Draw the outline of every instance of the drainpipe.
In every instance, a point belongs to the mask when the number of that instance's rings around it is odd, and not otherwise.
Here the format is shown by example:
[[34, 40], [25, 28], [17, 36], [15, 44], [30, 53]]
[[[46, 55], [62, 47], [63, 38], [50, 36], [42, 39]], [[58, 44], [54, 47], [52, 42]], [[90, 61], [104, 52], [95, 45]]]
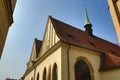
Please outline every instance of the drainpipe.
[[70, 72], [69, 61], [69, 56], [70, 44], [67, 45], [69, 45], [67, 51], [67, 57], [68, 69], [68, 80], [70, 80]]
[[35, 80], [36, 70], [36, 66], [35, 65], [36, 61], [30, 61], [33, 63], [34, 71], [34, 80]]

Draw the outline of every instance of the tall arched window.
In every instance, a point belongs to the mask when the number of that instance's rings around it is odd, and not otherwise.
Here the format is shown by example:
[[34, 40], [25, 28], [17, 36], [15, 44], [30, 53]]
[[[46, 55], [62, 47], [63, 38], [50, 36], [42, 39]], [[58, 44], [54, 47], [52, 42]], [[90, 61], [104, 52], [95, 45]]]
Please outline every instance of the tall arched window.
[[39, 71], [37, 74], [37, 80], [39, 80]]
[[47, 80], [51, 80], [51, 66], [50, 64], [48, 71], [48, 73]]
[[75, 80], [91, 80], [90, 72], [89, 68], [85, 62], [81, 60], [77, 61], [77, 63], [75, 65]]
[[58, 80], [58, 70], [56, 62], [53, 67], [52, 74], [52, 80]]
[[46, 68], [44, 68], [43, 75], [43, 80], [46, 80]]

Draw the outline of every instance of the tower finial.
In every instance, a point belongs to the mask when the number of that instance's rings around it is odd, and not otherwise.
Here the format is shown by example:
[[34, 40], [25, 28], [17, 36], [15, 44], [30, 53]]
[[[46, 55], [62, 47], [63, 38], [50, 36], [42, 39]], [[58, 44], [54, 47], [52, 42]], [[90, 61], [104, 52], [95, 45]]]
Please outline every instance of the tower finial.
[[85, 4], [84, 5], [84, 10], [85, 18], [85, 22], [84, 27], [86, 28], [85, 33], [86, 31], [89, 35], [93, 35], [92, 32], [92, 28], [91, 30], [92, 24], [90, 22], [87, 11]]
[[89, 19], [86, 7], [85, 3], [84, 5], [84, 9], [85, 19], [85, 25], [90, 24], [91, 24]]

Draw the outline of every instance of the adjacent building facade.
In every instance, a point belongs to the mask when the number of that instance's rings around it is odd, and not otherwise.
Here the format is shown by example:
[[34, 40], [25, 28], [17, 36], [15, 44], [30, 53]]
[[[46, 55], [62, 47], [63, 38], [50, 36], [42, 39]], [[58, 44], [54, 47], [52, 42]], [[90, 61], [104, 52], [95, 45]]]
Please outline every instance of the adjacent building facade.
[[119, 44], [120, 42], [120, 0], [108, 0], [109, 8], [112, 18], [116, 32], [116, 35], [117, 33]]
[[49, 16], [44, 35], [43, 41], [41, 41], [37, 39], [35, 39], [32, 50], [30, 58], [28, 63], [27, 64], [27, 68], [22, 78], [24, 80], [120, 80], [120, 75], [119, 77], [120, 69], [120, 48], [119, 46], [109, 42], [96, 36], [93, 34], [92, 33], [92, 26], [89, 22], [88, 17], [86, 19], [87, 23], [85, 23], [85, 31], [83, 31], [70, 25], [60, 21], [50, 16]]
[[16, 1], [17, 0], [0, 0], [0, 57], [1, 57], [5, 42], [9, 28], [13, 22], [13, 12], [15, 7]]

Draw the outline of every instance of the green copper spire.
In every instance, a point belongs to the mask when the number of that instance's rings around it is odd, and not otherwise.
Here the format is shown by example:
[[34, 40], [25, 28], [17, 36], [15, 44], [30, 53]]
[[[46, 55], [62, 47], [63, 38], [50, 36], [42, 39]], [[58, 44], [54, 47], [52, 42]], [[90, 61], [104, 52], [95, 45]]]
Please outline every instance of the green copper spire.
[[87, 33], [92, 36], [93, 35], [92, 32], [92, 27], [91, 29], [92, 25], [89, 20], [87, 10], [84, 4], [84, 10], [85, 18], [85, 22], [84, 26], [86, 30], [84, 31]]
[[91, 24], [88, 16], [87, 10], [85, 5], [84, 3], [84, 8], [85, 20], [85, 25], [83, 26], [90, 24]]

